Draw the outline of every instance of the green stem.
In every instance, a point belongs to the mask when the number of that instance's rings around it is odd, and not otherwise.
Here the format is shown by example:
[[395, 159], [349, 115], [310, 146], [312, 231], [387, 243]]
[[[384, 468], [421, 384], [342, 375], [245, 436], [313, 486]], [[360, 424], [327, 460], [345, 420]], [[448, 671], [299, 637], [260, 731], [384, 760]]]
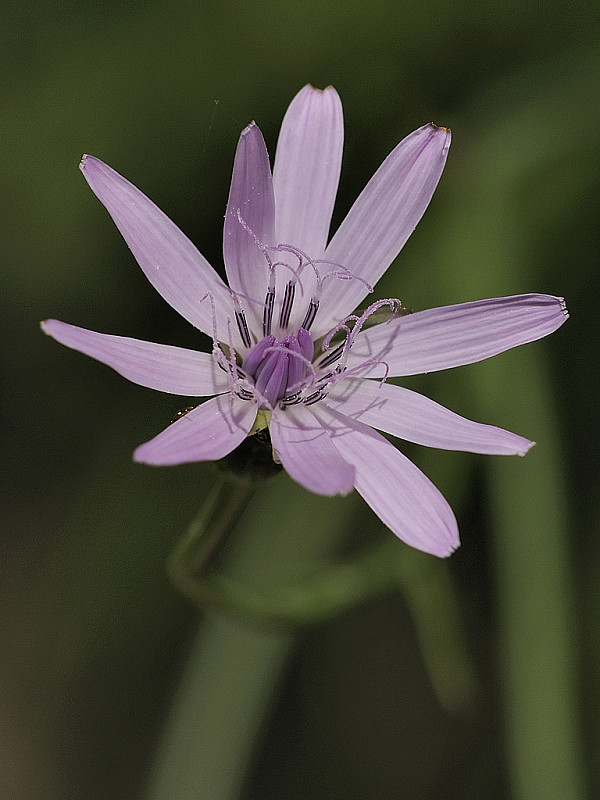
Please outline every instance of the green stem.
[[227, 540], [255, 493], [257, 482], [248, 478], [237, 478], [225, 473], [218, 473], [214, 486], [196, 517], [190, 525], [185, 535], [170, 557], [168, 564], [168, 572], [174, 584], [186, 597], [202, 606], [206, 604], [210, 605], [210, 597], [204, 597], [204, 576], [214, 563]]
[[440, 701], [446, 708], [457, 708], [473, 702], [476, 691], [475, 675], [466, 653], [458, 611], [459, 605], [445, 564], [402, 545], [389, 535], [378, 544], [336, 563], [322, 562], [300, 575], [288, 575], [258, 586], [212, 569], [219, 551], [250, 501], [256, 487], [256, 482], [221, 476], [169, 563], [170, 574], [176, 586], [202, 610], [214, 609], [229, 618], [264, 627], [285, 627], [315, 624], [340, 614], [373, 598], [397, 591], [403, 592], [411, 608], [427, 670]]
[[[220, 615], [207, 614], [203, 618], [174, 698], [156, 754], [146, 796], [147, 800], [228, 800], [237, 797], [279, 679], [294, 640], [293, 634], [282, 630], [264, 630], [255, 625], [241, 625]], [[279, 578], [281, 563], [318, 561], [341, 540], [353, 511], [352, 501], [315, 498], [299, 516], [295, 510], [301, 501], [301, 490], [290, 481], [283, 481], [276, 488], [278, 504], [277, 526], [268, 524], [273, 508], [273, 491], [259, 484], [254, 500], [239, 523], [239, 534], [223, 556], [227, 573], [246, 584], [269, 585]], [[230, 512], [216, 501], [219, 496], [234, 497], [221, 486], [209, 496], [206, 510], [199, 515], [184, 544], [177, 551], [188, 564], [199, 564], [193, 557], [194, 540], [202, 550], [202, 520], [213, 519], [219, 529], [228, 527], [219, 523], [218, 508], [224, 515]], [[216, 552], [206, 545], [205, 552]]]
[[540, 442], [523, 462], [510, 464], [499, 458], [491, 468], [493, 521], [495, 536], [496, 574], [499, 598], [500, 652], [505, 695], [508, 747], [516, 796], [522, 800], [544, 800], [550, 796], [565, 800], [581, 800], [586, 793], [577, 705], [574, 592], [569, 553], [564, 478], [548, 379], [542, 360], [527, 350], [511, 361], [510, 372], [499, 367], [486, 387], [489, 392], [487, 401], [493, 409], [503, 389], [509, 396], [518, 390], [521, 403], [518, 417], [530, 417], [522, 423], [536, 432]]

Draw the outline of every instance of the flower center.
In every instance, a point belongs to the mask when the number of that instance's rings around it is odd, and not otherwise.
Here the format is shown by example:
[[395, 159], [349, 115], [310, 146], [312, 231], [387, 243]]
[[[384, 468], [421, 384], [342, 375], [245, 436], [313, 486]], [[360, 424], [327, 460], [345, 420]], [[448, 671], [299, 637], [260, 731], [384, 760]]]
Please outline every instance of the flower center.
[[297, 336], [287, 335], [279, 341], [272, 335], [266, 336], [249, 351], [243, 362], [242, 369], [246, 376], [253, 380], [257, 395], [272, 409], [281, 401], [299, 392], [302, 388], [307, 378], [313, 371], [311, 364], [314, 353], [313, 337], [302, 327]]

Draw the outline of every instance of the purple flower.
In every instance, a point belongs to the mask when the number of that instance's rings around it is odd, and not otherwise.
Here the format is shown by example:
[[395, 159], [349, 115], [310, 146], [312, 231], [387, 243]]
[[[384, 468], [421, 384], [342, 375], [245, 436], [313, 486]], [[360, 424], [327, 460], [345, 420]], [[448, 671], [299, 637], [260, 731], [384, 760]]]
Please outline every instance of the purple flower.
[[[333, 87], [320, 91], [306, 85], [292, 101], [282, 125], [272, 174], [262, 133], [253, 122], [242, 132], [237, 149], [225, 220], [223, 251], [229, 288], [184, 234], [139, 190], [98, 159], [84, 155], [80, 167], [91, 188], [109, 212], [148, 279], [175, 310], [214, 340], [212, 354], [94, 332], [55, 320], [43, 322], [43, 330], [58, 341], [107, 364], [135, 383], [171, 394], [211, 397], [134, 451], [135, 460], [157, 466], [224, 458], [251, 434], [268, 427], [274, 454], [292, 478], [313, 492], [326, 495], [345, 494], [355, 488], [389, 528], [409, 545], [439, 556], [448, 556], [459, 544], [456, 521], [447, 501], [423, 473], [374, 429], [427, 446], [480, 453], [525, 455], [533, 442], [502, 429], [464, 419], [420, 394], [384, 380], [472, 363], [554, 332], [568, 315], [562, 298], [533, 294], [484, 300], [404, 314], [397, 299], [383, 299], [353, 314], [400, 251], [428, 205], [444, 168], [451, 132], [429, 123], [408, 136], [392, 151], [364, 189], [331, 240], [327, 241], [341, 166], [343, 135], [342, 103]], [[373, 325], [382, 310], [389, 310], [387, 321]]]

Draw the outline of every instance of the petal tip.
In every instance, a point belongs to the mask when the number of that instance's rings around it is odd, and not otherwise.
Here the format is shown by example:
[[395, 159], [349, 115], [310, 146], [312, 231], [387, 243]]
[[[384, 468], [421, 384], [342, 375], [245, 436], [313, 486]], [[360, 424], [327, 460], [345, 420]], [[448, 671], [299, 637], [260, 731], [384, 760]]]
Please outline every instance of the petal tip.
[[440, 540], [437, 545], [426, 551], [440, 558], [449, 558], [460, 546], [460, 536], [458, 527], [455, 516], [449, 508], [450, 515], [445, 521], [444, 527], [446, 536], [444, 540]]
[[461, 545], [458, 527], [453, 516], [452, 521], [448, 521], [445, 531], [446, 535], [445, 539], [440, 538], [437, 543], [432, 546], [422, 549], [426, 552], [439, 558], [449, 558]]
[[84, 173], [90, 162], [95, 161], [94, 157], [84, 153], [82, 156], [78, 166], [81, 171]]
[[458, 540], [452, 543], [446, 551], [440, 552], [439, 557], [443, 558], [447, 558], [451, 556], [460, 546], [460, 541]]
[[424, 127], [428, 130], [431, 137], [438, 136], [443, 137], [444, 145], [443, 149], [446, 153], [450, 145], [452, 136], [451, 133], [451, 128], [443, 126], [438, 126], [435, 122], [431, 122]]
[[[407, 542], [404, 540], [408, 545], [428, 555], [443, 559], [449, 558], [461, 545], [457, 527], [450, 530], [446, 531], [448, 537], [443, 540], [439, 539], [435, 541], [423, 542], [413, 541]], [[398, 537], [403, 540], [402, 536]]]
[[48, 336], [54, 337], [53, 328], [57, 322], [57, 320], [47, 319], [40, 322], [40, 328], [43, 333]]
[[336, 89], [330, 84], [321, 89], [321, 88], [313, 86], [313, 85], [309, 83], [304, 86], [303, 91], [308, 91], [321, 94], [331, 93], [332, 92], [337, 94]]
[[429, 127], [433, 132], [437, 132], [438, 131], [450, 133], [450, 129], [446, 126], [442, 126], [438, 125], [432, 121], [432, 122], [429, 123], [427, 127]]
[[240, 138], [244, 138], [249, 135], [258, 127], [255, 121], [253, 119], [242, 131], [240, 135]]
[[525, 440], [525, 441], [522, 447], [517, 453], [518, 456], [523, 457], [536, 445], [536, 442], [531, 440]]
[[89, 183], [92, 176], [100, 171], [104, 168], [104, 170], [111, 170], [105, 163], [96, 157], [89, 154], [83, 154], [78, 166], [85, 178]]
[[147, 456], [146, 453], [147, 449], [146, 446], [149, 442], [146, 442], [135, 449], [132, 455], [132, 459], [135, 463], [142, 464], [149, 466], [158, 466], [165, 465], [158, 459]]
[[243, 142], [246, 146], [258, 148], [266, 150], [266, 146], [262, 132], [260, 128], [256, 122], [253, 119], [242, 131], [239, 138], [238, 149]]

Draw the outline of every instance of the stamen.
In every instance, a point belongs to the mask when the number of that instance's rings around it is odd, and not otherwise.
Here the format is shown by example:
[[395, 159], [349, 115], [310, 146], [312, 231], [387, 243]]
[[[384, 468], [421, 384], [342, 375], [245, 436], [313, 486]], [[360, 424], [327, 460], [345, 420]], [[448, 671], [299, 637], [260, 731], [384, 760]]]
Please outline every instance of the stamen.
[[287, 329], [289, 322], [295, 294], [295, 288], [296, 284], [295, 281], [288, 281], [285, 291], [283, 302], [281, 308], [279, 324], [283, 330]]
[[315, 297], [313, 297], [310, 302], [305, 318], [301, 326], [305, 330], [309, 331], [315, 319], [319, 306], [319, 300]]
[[323, 388], [327, 383], [334, 375], [334, 372], [329, 372], [324, 375], [319, 376], [315, 383], [319, 388]]
[[336, 347], [328, 352], [317, 364], [318, 368], [324, 368], [329, 366], [339, 359], [341, 356], [346, 342], [342, 342]]
[[270, 286], [268, 287], [263, 313], [263, 336], [265, 337], [270, 336], [271, 332], [272, 320], [275, 297], [275, 288]]
[[[356, 317], [352, 314], [329, 332], [323, 341], [322, 346], [322, 350], [326, 353], [318, 363], [319, 368], [328, 366], [340, 358], [345, 352], [351, 337], [351, 328], [345, 323], [356, 321]], [[332, 349], [331, 340], [340, 332], [344, 333], [345, 337], [343, 341]]]
[[247, 347], [251, 347], [252, 342], [245, 316], [244, 312], [241, 308], [235, 311], [235, 316], [239, 332], [242, 339], [243, 344]]
[[281, 401], [281, 405], [285, 407], [292, 405], [299, 404], [302, 400], [300, 391], [296, 393], [286, 397]]
[[327, 396], [327, 392], [323, 392], [319, 390], [308, 396], [304, 401], [304, 405], [308, 406], [313, 404], [321, 400]]

